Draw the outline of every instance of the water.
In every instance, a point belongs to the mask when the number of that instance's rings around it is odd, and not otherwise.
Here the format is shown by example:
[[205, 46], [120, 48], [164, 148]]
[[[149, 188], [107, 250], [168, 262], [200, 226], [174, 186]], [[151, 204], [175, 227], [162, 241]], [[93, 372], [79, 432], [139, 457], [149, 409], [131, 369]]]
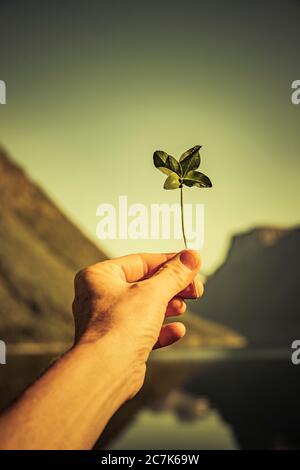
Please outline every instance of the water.
[[[205, 351], [177, 355], [173, 354], [155, 355], [156, 359], [150, 362], [144, 387], [134, 400], [128, 403], [114, 416], [95, 448], [122, 449], [274, 449], [300, 448], [300, 408], [298, 403], [300, 390], [300, 368], [291, 364], [289, 355], [278, 351], [244, 351], [232, 353]], [[7, 365], [0, 368], [0, 405], [4, 406], [49, 363], [50, 358], [46, 356], [16, 356], [8, 358]]]

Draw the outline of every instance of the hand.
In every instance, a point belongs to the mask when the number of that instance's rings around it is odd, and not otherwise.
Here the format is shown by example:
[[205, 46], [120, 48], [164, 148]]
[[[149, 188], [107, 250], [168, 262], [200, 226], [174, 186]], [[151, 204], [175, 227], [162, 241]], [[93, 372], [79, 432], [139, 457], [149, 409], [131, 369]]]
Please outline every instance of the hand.
[[163, 326], [164, 317], [183, 313], [185, 309], [184, 298], [194, 298], [202, 295], [203, 286], [195, 277], [200, 265], [200, 259], [196, 252], [186, 250], [178, 254], [137, 254], [102, 262], [83, 270], [76, 276], [73, 309], [75, 321], [75, 346], [58, 360], [34, 383], [21, 396], [16, 403], [0, 415], [0, 449], [86, 449], [91, 448], [111, 417], [125, 401], [135, 395], [142, 385], [144, 379], [147, 359], [153, 347], [162, 347], [173, 343], [184, 335], [185, 329], [181, 323], [173, 323]]
[[116, 348], [120, 348], [120, 361], [123, 355], [130, 354], [135, 365], [137, 379], [132, 391], [133, 396], [142, 385], [145, 373], [145, 365], [150, 352], [154, 348], [170, 345], [185, 335], [185, 328], [182, 323], [176, 322], [163, 325], [165, 317], [183, 314], [186, 308], [183, 298], [196, 298], [201, 296], [203, 292], [203, 286], [198, 278], [194, 279], [200, 267], [200, 259], [197, 252], [190, 250], [186, 250], [178, 254], [136, 254], [105, 261], [89, 267], [79, 272], [75, 279], [75, 298], [73, 304], [73, 311], [75, 323], [75, 344], [89, 343], [93, 342], [97, 343], [105, 337], [111, 337]]

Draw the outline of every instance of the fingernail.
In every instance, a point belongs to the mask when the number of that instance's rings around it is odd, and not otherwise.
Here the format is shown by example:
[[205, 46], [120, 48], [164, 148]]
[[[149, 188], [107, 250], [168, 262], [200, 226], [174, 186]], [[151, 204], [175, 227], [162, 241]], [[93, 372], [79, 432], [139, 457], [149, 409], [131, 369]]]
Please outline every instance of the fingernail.
[[203, 295], [203, 293], [204, 289], [203, 284], [199, 275], [198, 273], [194, 279], [193, 284], [194, 284], [196, 293], [196, 297], [198, 298]]
[[180, 260], [186, 267], [192, 271], [196, 269], [199, 265], [199, 256], [197, 252], [192, 250], [184, 250], [180, 255]]

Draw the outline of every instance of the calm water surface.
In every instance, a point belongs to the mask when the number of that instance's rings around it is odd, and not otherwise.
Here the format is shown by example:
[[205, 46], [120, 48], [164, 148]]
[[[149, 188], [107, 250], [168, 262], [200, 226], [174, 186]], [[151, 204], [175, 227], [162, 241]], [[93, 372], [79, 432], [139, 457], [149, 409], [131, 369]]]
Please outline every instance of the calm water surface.
[[[124, 406], [112, 419], [103, 435], [95, 448], [121, 449], [271, 449], [300, 448], [300, 408], [299, 404], [300, 384], [300, 366], [292, 366], [288, 351], [270, 351], [213, 352], [213, 351], [158, 355], [149, 363], [146, 381], [143, 389], [136, 398]], [[51, 358], [47, 356], [10, 356], [7, 361], [7, 365], [0, 367], [0, 406], [4, 407], [49, 364]]]

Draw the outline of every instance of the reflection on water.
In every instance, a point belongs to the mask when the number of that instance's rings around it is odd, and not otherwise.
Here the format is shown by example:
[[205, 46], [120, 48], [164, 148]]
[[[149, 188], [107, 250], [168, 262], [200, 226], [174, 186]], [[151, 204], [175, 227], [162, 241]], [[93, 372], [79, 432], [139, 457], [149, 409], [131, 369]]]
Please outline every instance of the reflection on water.
[[154, 412], [150, 409], [145, 409], [140, 412], [136, 419], [124, 434], [109, 446], [110, 449], [143, 449], [147, 448], [156, 449], [195, 449], [199, 450], [204, 449], [236, 449], [237, 447], [235, 440], [230, 427], [220, 417], [218, 411], [212, 409], [205, 417], [195, 419], [191, 421], [183, 420], [171, 411]]
[[[300, 409], [298, 402], [300, 387], [300, 366], [292, 366], [289, 356], [280, 356], [269, 353], [263, 354], [237, 353], [222, 356], [209, 355], [190, 358], [182, 356], [176, 360], [156, 360], [149, 363], [147, 378], [143, 389], [136, 398], [124, 406], [113, 418], [95, 448], [124, 449], [241, 449], [300, 448]], [[4, 406], [49, 363], [49, 357], [24, 357], [17, 356], [8, 358], [7, 365], [0, 368], [0, 405]]]

